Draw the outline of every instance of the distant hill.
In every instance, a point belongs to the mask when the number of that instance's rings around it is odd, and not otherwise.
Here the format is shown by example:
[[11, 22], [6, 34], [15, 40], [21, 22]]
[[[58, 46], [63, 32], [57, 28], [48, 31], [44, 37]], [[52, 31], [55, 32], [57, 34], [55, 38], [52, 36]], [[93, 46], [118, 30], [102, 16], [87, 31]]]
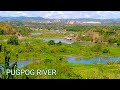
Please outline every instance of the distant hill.
[[16, 32], [15, 28], [14, 28], [9, 24], [4, 22], [0, 22], [0, 30], [4, 30], [5, 34], [15, 34]]
[[22, 27], [16, 27], [11, 24], [7, 22], [0, 22], [0, 35], [13, 35], [22, 36], [29, 35], [29, 34], [32, 30], [28, 28]]
[[[17, 17], [1, 17], [0, 15], [0, 21], [25, 21], [29, 20], [27, 21], [32, 20], [51, 20], [49, 21], [53, 20], [57, 20], [55, 19], [46, 19], [42, 17], [27, 17], [23, 16]], [[67, 21], [71, 20], [84, 21], [93, 21], [102, 22], [100, 23], [105, 24], [106, 23], [107, 24], [112, 23], [112, 24], [116, 23], [120, 23], [120, 18], [112, 19], [101, 19], [87, 18], [79, 18], [75, 19], [62, 19], [60, 20]]]
[[43, 20], [45, 18], [39, 17], [27, 17], [21, 16], [19, 17], [0, 17], [0, 21], [18, 21], [31, 20]]

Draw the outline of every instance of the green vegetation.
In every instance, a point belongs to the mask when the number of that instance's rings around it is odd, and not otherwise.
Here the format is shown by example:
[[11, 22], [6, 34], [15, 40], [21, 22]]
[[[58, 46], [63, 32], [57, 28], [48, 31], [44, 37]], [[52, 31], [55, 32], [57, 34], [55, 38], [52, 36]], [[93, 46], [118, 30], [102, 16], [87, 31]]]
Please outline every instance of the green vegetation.
[[4, 35], [5, 34], [4, 30], [0, 29], [0, 35]]
[[60, 41], [56, 44], [61, 46], [62, 44], [62, 42]]
[[50, 40], [49, 42], [48, 40], [48, 45], [55, 45], [55, 44], [54, 40]]
[[5, 61], [4, 59], [5, 62], [3, 67], [4, 69], [4, 71], [2, 71], [2, 79], [13, 79], [14, 76], [10, 74], [12, 73], [10, 73], [6, 74], [6, 70], [9, 69], [9, 70], [13, 70], [17, 69], [17, 62], [16, 62], [10, 66], [9, 63], [10, 65], [10, 54], [9, 56], [10, 52], [11, 51], [7, 51], [5, 46], [4, 49], [4, 55]]
[[2, 52], [2, 44], [0, 44], [0, 52]]
[[[19, 55], [18, 60], [29, 60], [34, 59], [34, 62], [22, 68], [27, 69], [35, 69], [35, 70], [40, 68], [43, 69], [47, 69], [52, 68], [57, 70], [57, 75], [53, 76], [49, 76], [43, 75], [42, 76], [36, 75], [27, 76], [25, 75], [17, 76], [13, 77], [17, 79], [22, 78], [26, 79], [26, 77], [32, 79], [39, 79], [37, 78], [46, 79], [91, 79], [89, 78], [96, 79], [103, 79], [120, 78], [120, 72], [119, 67], [120, 69], [120, 63], [99, 64], [88, 65], [84, 64], [78, 65], [80, 64], [75, 64], [69, 63], [67, 62], [67, 58], [71, 56], [76, 56], [76, 58], [90, 58], [99, 56], [100, 57], [109, 57], [120, 56], [120, 26], [91, 26], [69, 25], [61, 27], [65, 29], [66, 30], [56, 31], [57, 27], [55, 24], [53, 29], [51, 25], [47, 26], [47, 24], [43, 24], [43, 26], [35, 23], [35, 24], [28, 23], [28, 28], [25, 23], [16, 22], [11, 24], [5, 23], [0, 23], [0, 63], [4, 63], [4, 60], [10, 61], [9, 60], [10, 58], [12, 62], [16, 60], [16, 54]], [[75, 42], [71, 44], [67, 44], [62, 42], [55, 43], [55, 41], [51, 40], [47, 42], [44, 41], [38, 38], [63, 38], [71, 34], [75, 34], [75, 38], [71, 41]], [[4, 52], [3, 53], [4, 48], [2, 47], [6, 47], [7, 50], [10, 51], [9, 58], [4, 59]], [[14, 35], [17, 33], [21, 35], [21, 37], [23, 36], [25, 37], [21, 39], [17, 38], [20, 36]], [[31, 33], [40, 33], [40, 34], [36, 36], [32, 36]], [[39, 27], [39, 29], [35, 30], [35, 26], [36, 24], [37, 28]], [[41, 29], [42, 27], [42, 30], [38, 30]], [[7, 61], [6, 64], [8, 65]], [[47, 27], [45, 28], [46, 25]]]
[[[33, 69], [35, 70], [40, 69], [55, 69], [56, 71], [56, 75], [50, 76], [52, 75], [29, 75], [28, 78], [31, 79], [119, 79], [120, 77], [120, 71], [119, 69], [120, 65], [119, 63], [105, 64], [107, 65], [101, 64], [90, 65], [80, 64], [82, 65], [77, 64], [73, 64], [65, 62], [60, 62], [62, 61], [53, 60], [55, 61], [47, 62], [43, 61], [39, 62], [35, 62], [24, 67], [25, 70], [26, 68], [30, 70]], [[19, 75], [21, 76], [17, 76], [14, 78], [19, 79], [17, 78], [22, 79], [26, 79], [26, 76], [24, 75]]]
[[0, 35], [4, 35], [5, 34], [9, 35], [15, 33], [15, 29], [13, 28], [14, 27], [9, 24], [5, 22], [0, 22]]
[[16, 36], [12, 36], [9, 40], [8, 38], [7, 44], [18, 45], [19, 44], [18, 41], [18, 37]]
[[120, 46], [120, 40], [118, 40], [117, 43], [118, 46]]
[[24, 36], [29, 35], [30, 32], [32, 32], [32, 30], [28, 28], [24, 27], [17, 27], [16, 30], [18, 32], [22, 35]]

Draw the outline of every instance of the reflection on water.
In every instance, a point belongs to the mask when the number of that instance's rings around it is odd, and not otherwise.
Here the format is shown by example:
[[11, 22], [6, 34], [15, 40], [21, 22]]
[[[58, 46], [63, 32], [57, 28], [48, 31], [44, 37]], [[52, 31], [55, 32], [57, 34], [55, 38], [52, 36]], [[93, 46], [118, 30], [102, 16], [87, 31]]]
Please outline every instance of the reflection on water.
[[54, 38], [39, 38], [39, 39], [49, 42], [47, 41], [54, 40], [57, 44], [60, 40], [62, 43], [72, 44], [73, 42], [69, 40], [62, 39]]
[[[32, 60], [28, 60], [26, 61], [17, 61], [18, 67], [18, 68], [22, 68], [22, 67], [27, 65], [33, 62]], [[0, 70], [1, 68], [3, 72], [3, 68], [1, 67], [5, 64], [0, 64]], [[10, 66], [14, 63], [16, 62], [10, 62]]]
[[68, 57], [68, 62], [78, 64], [99, 64], [97, 63], [105, 64], [109, 62], [119, 62], [120, 61], [120, 57], [113, 57], [107, 58], [103, 57], [99, 57], [87, 59], [82, 58], [79, 60], [75, 60], [76, 57], [70, 57], [69, 59]]

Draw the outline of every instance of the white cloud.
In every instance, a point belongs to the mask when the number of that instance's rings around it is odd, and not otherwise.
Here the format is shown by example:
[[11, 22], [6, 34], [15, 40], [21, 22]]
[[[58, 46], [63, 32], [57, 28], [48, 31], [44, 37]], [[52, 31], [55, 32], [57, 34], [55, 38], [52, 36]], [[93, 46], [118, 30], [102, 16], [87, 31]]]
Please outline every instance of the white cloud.
[[36, 17], [51, 18], [51, 19], [56, 18], [56, 19], [59, 18], [57, 19], [64, 18], [72, 18], [70, 19], [75, 18], [120, 18], [120, 11], [0, 11], [0, 16], [14, 16], [12, 17], [21, 16], [35, 17], [38, 16]]
[[15, 16], [19, 16], [19, 15], [23, 16], [27, 16], [27, 14], [23, 12], [17, 11], [15, 15]]

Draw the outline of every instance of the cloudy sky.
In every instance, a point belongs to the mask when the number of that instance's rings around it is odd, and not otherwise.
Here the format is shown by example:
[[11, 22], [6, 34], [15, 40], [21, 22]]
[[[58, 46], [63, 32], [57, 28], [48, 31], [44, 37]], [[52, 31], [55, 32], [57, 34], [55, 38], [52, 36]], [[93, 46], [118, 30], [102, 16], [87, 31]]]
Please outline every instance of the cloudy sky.
[[83, 18], [96, 18], [103, 19], [116, 18], [120, 18], [120, 11], [0, 11], [0, 16], [9, 17], [7, 16], [16, 17], [20, 16], [35, 17], [40, 17], [54, 19], [68, 19]]

